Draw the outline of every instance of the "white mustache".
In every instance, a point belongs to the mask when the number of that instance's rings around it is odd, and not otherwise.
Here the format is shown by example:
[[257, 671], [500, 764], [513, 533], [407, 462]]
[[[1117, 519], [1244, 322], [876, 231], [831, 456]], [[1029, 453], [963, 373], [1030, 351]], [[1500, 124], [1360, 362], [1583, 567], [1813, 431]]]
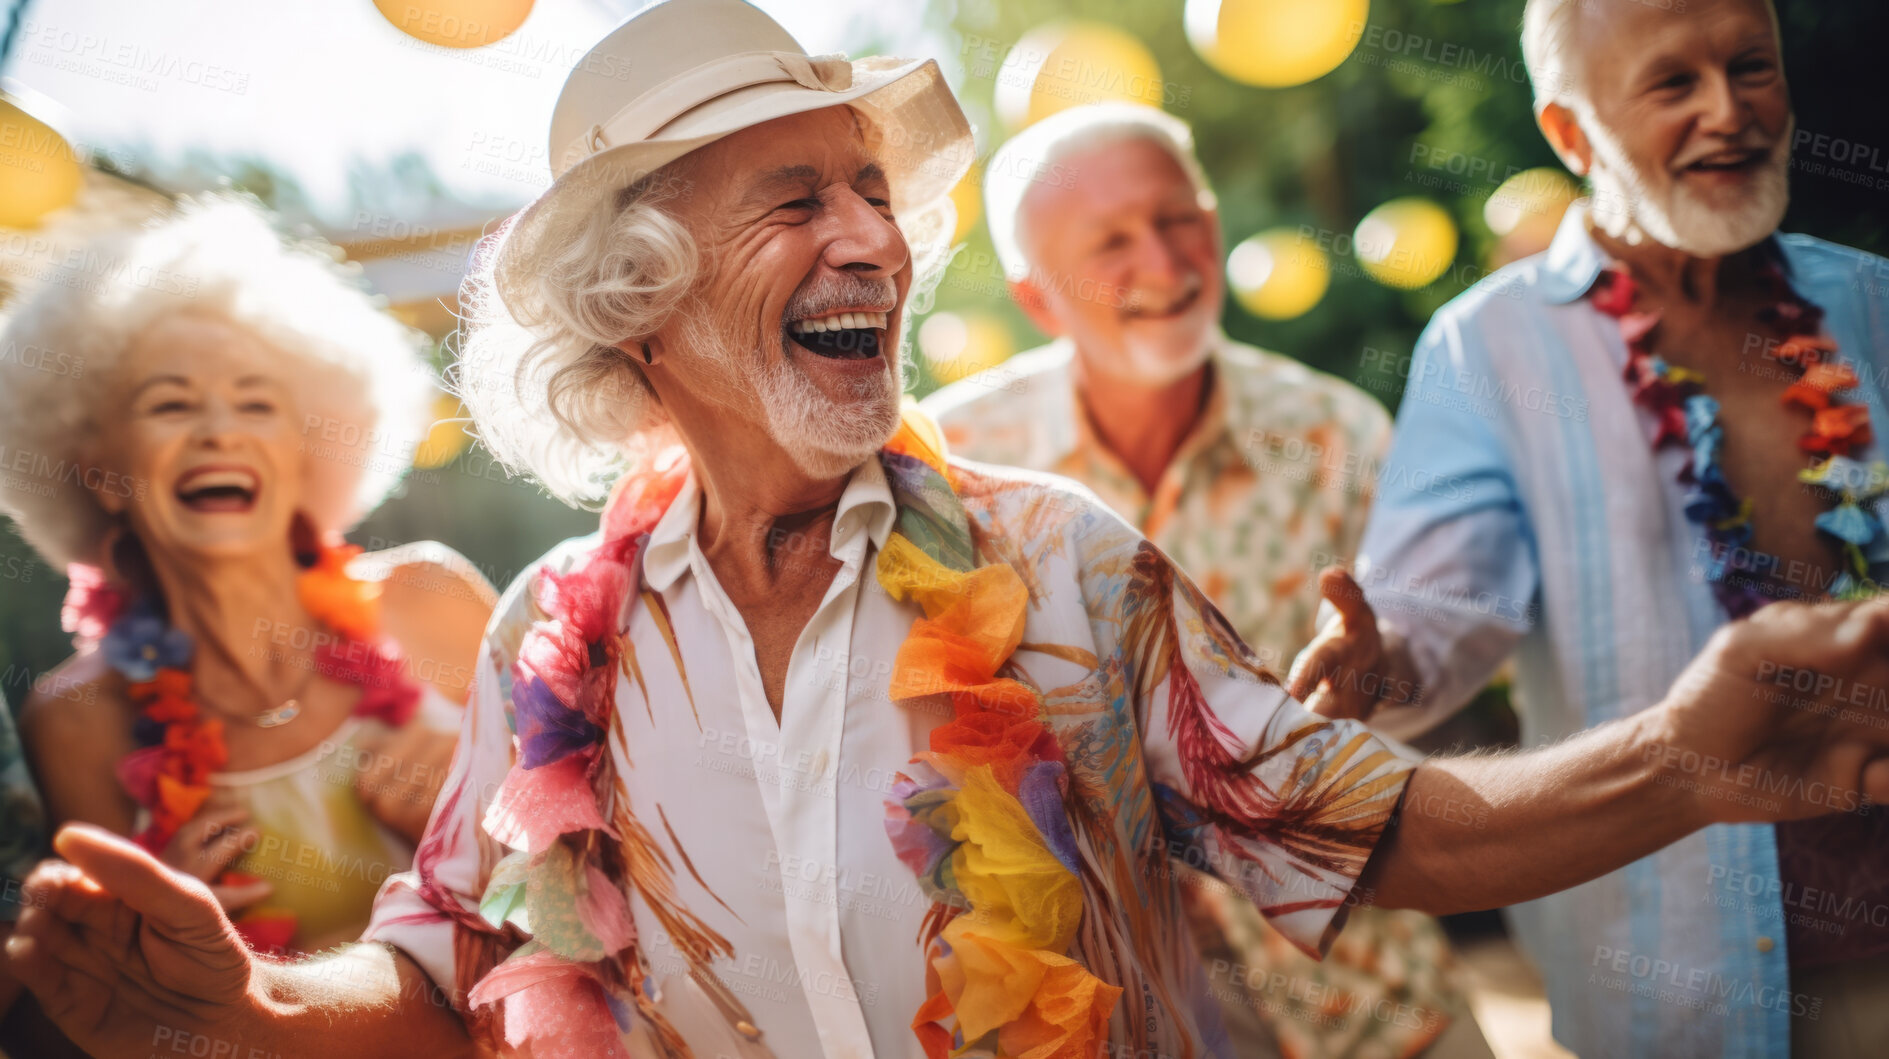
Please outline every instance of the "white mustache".
[[837, 309], [890, 312], [897, 307], [897, 287], [889, 278], [871, 279], [853, 276], [842, 279], [823, 280], [815, 285], [797, 291], [788, 303], [784, 315], [789, 320], [819, 317]]
[[1178, 291], [1170, 297], [1157, 297], [1154, 293], [1141, 289], [1130, 289], [1126, 303], [1131, 310], [1153, 307], [1168, 307], [1184, 301], [1196, 294], [1204, 287], [1204, 278], [1197, 272], [1190, 271], [1183, 277]]

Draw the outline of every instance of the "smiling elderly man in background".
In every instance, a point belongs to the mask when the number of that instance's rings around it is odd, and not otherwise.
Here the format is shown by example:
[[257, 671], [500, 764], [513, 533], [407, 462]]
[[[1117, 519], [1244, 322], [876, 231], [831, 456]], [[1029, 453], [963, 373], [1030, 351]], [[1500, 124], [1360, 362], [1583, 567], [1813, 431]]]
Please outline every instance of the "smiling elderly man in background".
[[[985, 214], [1017, 303], [1055, 342], [935, 392], [922, 405], [942, 426], [950, 451], [970, 459], [1063, 474], [1087, 486], [1190, 574], [1261, 661], [1281, 672], [1316, 632], [1320, 566], [1354, 553], [1363, 533], [1374, 475], [1390, 444], [1390, 417], [1376, 400], [1351, 385], [1281, 355], [1232, 341], [1220, 330], [1225, 295], [1217, 208], [1184, 122], [1155, 108], [1125, 103], [1075, 106], [1035, 123], [1006, 142], [986, 167]], [[1453, 981], [1448, 943], [1435, 921], [1415, 912], [1370, 910], [1354, 916], [1325, 962], [1306, 958], [1224, 887], [1208, 884], [1182, 889], [1233, 1038], [1243, 1055], [1340, 1056], [1375, 1050], [1391, 1055], [1473, 1056], [1490, 1054]]]
[[[487, 441], [567, 497], [610, 492], [598, 534], [562, 546], [510, 590], [491, 626], [453, 770], [410, 872], [388, 881], [365, 942], [295, 962], [257, 960], [204, 886], [97, 829], [66, 828], [34, 875], [7, 956], [51, 1017], [95, 1056], [214, 1050], [360, 1058], [466, 1053], [468, 1033], [539, 1059], [609, 1056], [1229, 1056], [1183, 916], [1172, 862], [1204, 866], [1249, 897], [1306, 952], [1322, 951], [1358, 901], [1442, 911], [1495, 906], [1572, 885], [1718, 821], [1799, 817], [1829, 810], [1810, 790], [1889, 798], [1889, 729], [1841, 716], [1829, 697], [1797, 711], [1764, 699], [1760, 665], [1792, 665], [1874, 684], [1889, 680], [1889, 603], [1780, 607], [1721, 633], [1660, 707], [1533, 754], [1404, 762], [1355, 721], [1320, 719], [1288, 696], [1183, 573], [1085, 491], [1059, 479], [946, 459], [927, 420], [900, 416], [903, 309], [949, 215], [928, 216], [969, 165], [970, 133], [934, 63], [809, 57], [778, 25], [738, 0], [671, 0], [615, 30], [568, 81], [553, 119], [557, 181], [481, 255], [469, 285], [463, 386]], [[1789, 776], [1799, 787], [1759, 806], [1737, 798], [1739, 775]], [[627, 68], [643, 79], [628, 85], [589, 71]]]
[[[1882, 496], [1889, 479], [1869, 424], [1883, 422], [1889, 347], [1889, 261], [1806, 237], [1775, 234], [1785, 211], [1793, 121], [1773, 9], [1763, 0], [1693, 0], [1681, 12], [1630, 0], [1529, 0], [1522, 39], [1542, 131], [1569, 168], [1592, 181], [1592, 200], [1569, 211], [1550, 251], [1510, 267], [1439, 311], [1418, 345], [1358, 574], [1379, 617], [1381, 654], [1361, 621], [1322, 640], [1303, 661], [1321, 676], [1332, 666], [1422, 688], [1422, 707], [1389, 706], [1376, 716], [1415, 727], [1465, 703], [1513, 651], [1525, 744], [1546, 744], [1649, 707], [1721, 626], [1775, 600], [1873, 594], [1889, 569]], [[1867, 809], [1814, 821], [1713, 827], [1601, 879], [1514, 911], [1513, 919], [1546, 978], [1556, 1037], [1580, 1055], [1880, 1055], [1889, 1036], [1889, 819]], [[1786, 703], [1828, 676], [1774, 669], [1772, 695]], [[1562, 394], [1552, 408], [1525, 395]], [[1881, 689], [1850, 688], [1860, 702]]]

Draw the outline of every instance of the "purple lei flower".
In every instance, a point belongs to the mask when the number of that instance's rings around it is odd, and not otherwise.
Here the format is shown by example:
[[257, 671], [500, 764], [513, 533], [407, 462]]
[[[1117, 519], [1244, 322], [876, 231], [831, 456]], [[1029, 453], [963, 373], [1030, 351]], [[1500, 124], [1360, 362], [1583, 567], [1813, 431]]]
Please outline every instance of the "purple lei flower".
[[574, 710], [562, 703], [541, 678], [533, 675], [527, 681], [514, 683], [513, 693], [517, 730], [521, 745], [520, 763], [526, 770], [543, 766], [599, 742], [603, 731], [586, 718], [581, 710]]
[[1074, 834], [1070, 826], [1060, 784], [1064, 769], [1059, 761], [1039, 761], [1029, 767], [1019, 785], [1019, 799], [1038, 829], [1048, 848], [1071, 873], [1079, 873], [1079, 855]]
[[187, 633], [170, 627], [167, 621], [150, 606], [140, 606], [118, 619], [105, 634], [101, 647], [109, 664], [129, 680], [139, 682], [152, 680], [160, 668], [182, 669], [190, 663], [195, 644]]

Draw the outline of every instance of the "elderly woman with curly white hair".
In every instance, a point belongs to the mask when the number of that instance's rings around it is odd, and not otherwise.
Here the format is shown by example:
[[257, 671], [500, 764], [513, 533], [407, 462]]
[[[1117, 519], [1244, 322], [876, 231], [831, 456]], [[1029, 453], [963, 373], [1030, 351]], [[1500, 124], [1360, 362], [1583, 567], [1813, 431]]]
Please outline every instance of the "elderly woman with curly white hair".
[[22, 736], [53, 822], [88, 821], [134, 837], [165, 863], [208, 882], [255, 949], [313, 950], [358, 936], [381, 881], [408, 866], [446, 764], [492, 591], [464, 559], [435, 544], [363, 558], [340, 535], [380, 502], [399, 479], [424, 428], [430, 373], [409, 331], [380, 310], [321, 252], [284, 243], [257, 210], [233, 199], [187, 203], [165, 220], [100, 236], [14, 314], [2, 341], [36, 355], [6, 358], [0, 377], [0, 504], [39, 553], [73, 577], [63, 617], [78, 650], [46, 684], [72, 693], [34, 695], [21, 711]]

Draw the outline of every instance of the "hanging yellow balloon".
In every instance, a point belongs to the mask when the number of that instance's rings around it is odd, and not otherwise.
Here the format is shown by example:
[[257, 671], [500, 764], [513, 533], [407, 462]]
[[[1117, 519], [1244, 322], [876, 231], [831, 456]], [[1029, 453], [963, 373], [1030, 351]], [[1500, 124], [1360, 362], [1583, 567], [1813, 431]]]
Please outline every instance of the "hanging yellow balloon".
[[974, 312], [960, 313], [941, 311], [930, 314], [917, 330], [917, 343], [934, 376], [944, 383], [954, 382], [995, 366], [1009, 357], [1014, 350], [1014, 342], [1008, 329], [1002, 322], [988, 315]]
[[1330, 284], [1330, 265], [1326, 254], [1311, 240], [1294, 229], [1281, 227], [1263, 231], [1239, 243], [1229, 255], [1227, 265], [1230, 289], [1241, 305], [1262, 319], [1285, 320], [1303, 315], [1321, 300]]
[[61, 135], [10, 100], [0, 98], [0, 227], [33, 228], [50, 213], [71, 204], [76, 199], [83, 180], [82, 166], [70, 144]]
[[1538, 167], [1518, 173], [1504, 181], [1485, 203], [1484, 218], [1492, 233], [1502, 240], [1509, 259], [1536, 253], [1548, 246], [1566, 211], [1580, 194], [1579, 185], [1568, 173], [1552, 167]]
[[469, 414], [461, 402], [450, 394], [441, 393], [436, 396], [432, 406], [433, 424], [424, 439], [416, 448], [413, 460], [414, 466], [421, 469], [433, 469], [449, 464], [469, 447], [473, 439], [465, 429]]
[[1458, 244], [1458, 231], [1451, 215], [1439, 205], [1425, 198], [1410, 197], [1391, 200], [1370, 211], [1360, 222], [1353, 236], [1357, 257], [1366, 273], [1381, 284], [1402, 289], [1418, 289], [1429, 285], [1445, 273], [1454, 261]]
[[1052, 23], [1027, 34], [1010, 50], [997, 73], [993, 104], [1001, 120], [1014, 131], [1071, 106], [1104, 101], [1130, 101], [1158, 107], [1163, 103], [1164, 88], [1158, 63], [1143, 42], [1118, 28], [1103, 23], [1076, 21]]
[[1262, 87], [1286, 87], [1305, 83], [1331, 72], [1351, 54], [1365, 30], [1370, 0], [1187, 0], [1183, 17], [1185, 30], [1194, 48], [1211, 66], [1235, 81]]
[[485, 46], [507, 37], [521, 25], [532, 10], [534, 0], [374, 0], [376, 8], [397, 29], [418, 40], [443, 47], [467, 49]]

